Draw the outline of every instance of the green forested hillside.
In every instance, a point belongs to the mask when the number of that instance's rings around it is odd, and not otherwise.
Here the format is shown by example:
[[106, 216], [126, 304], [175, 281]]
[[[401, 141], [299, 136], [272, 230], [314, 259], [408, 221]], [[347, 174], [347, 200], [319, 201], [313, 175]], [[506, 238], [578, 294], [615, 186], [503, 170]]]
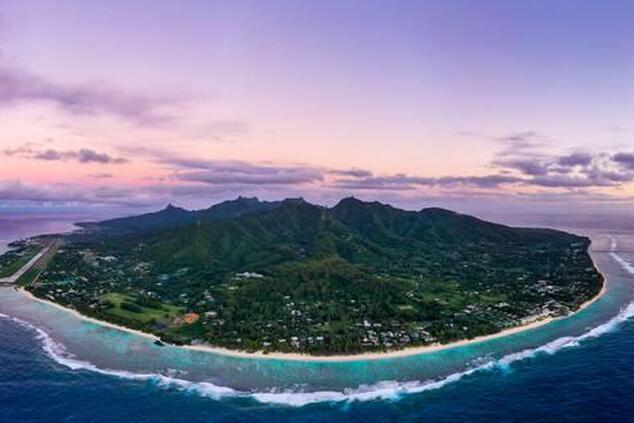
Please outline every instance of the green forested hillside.
[[[170, 215], [178, 213], [184, 221], [164, 219], [166, 211], [118, 221], [115, 230], [102, 223], [97, 230], [70, 237], [37, 284], [31, 288], [33, 292], [73, 306], [95, 316], [156, 332], [173, 342], [203, 341], [230, 348], [325, 353], [358, 352], [450, 341], [486, 334], [549, 316], [566, 314], [599, 292], [602, 282], [588, 254], [589, 239], [551, 230], [510, 228], [438, 208], [407, 212], [378, 202], [369, 203], [348, 197], [332, 208], [317, 206], [296, 198], [267, 204], [254, 199], [239, 199], [212, 207], [210, 214], [167, 208]], [[165, 303], [196, 315], [195, 322], [184, 323], [178, 318], [126, 320], [112, 310], [107, 300], [113, 293], [126, 294], [130, 301]]]

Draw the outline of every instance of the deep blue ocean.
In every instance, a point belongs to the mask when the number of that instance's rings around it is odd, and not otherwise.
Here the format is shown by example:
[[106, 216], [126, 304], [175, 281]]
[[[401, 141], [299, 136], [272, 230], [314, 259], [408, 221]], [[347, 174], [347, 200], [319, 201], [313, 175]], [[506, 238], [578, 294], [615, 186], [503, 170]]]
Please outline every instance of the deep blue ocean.
[[538, 357], [518, 364], [507, 370], [474, 375], [439, 389], [419, 394], [407, 395], [397, 401], [380, 400], [354, 403], [319, 404], [297, 407], [258, 404], [251, 401], [216, 400], [177, 390], [164, 389], [150, 382], [128, 381], [84, 371], [73, 371], [52, 361], [44, 352], [31, 332], [12, 322], [0, 320], [0, 421], [137, 421], [293, 421], [321, 422], [328, 421], [505, 421], [560, 420], [593, 421], [608, 419], [630, 422], [634, 417], [634, 325], [626, 323], [618, 330], [578, 348]]
[[[233, 421], [291, 421], [295, 422], [378, 421], [634, 421], [634, 325], [631, 287], [634, 275], [627, 274], [605, 254], [598, 264], [609, 276], [609, 293], [571, 322], [558, 322], [528, 334], [426, 358], [413, 358], [408, 361], [358, 365], [344, 364], [338, 367], [316, 365], [252, 363], [210, 358], [163, 349], [154, 353], [149, 342], [113, 330], [97, 329], [90, 323], [70, 321], [65, 312], [27, 303], [9, 288], [0, 298], [0, 380], [0, 422], [36, 421], [194, 421], [214, 422]], [[152, 360], [157, 364], [172, 360], [183, 368], [199, 366], [209, 370], [214, 384], [223, 386], [231, 384], [233, 371], [242, 378], [235, 390], [245, 391], [249, 375], [267, 387], [276, 380], [303, 378], [307, 386], [287, 397], [294, 398], [306, 391], [310, 397], [312, 377], [317, 385], [336, 372], [351, 381], [349, 389], [341, 379], [342, 390], [329, 387], [342, 395], [322, 395], [323, 400], [298, 402], [281, 400], [286, 388], [267, 390], [273, 396], [225, 395], [215, 387], [210, 394], [198, 385], [175, 382], [165, 383], [165, 378], [137, 376], [144, 372], [126, 373], [122, 371], [149, 367]], [[409, 373], [403, 380], [427, 379], [435, 367], [441, 378], [432, 383], [396, 385], [384, 382], [362, 392], [373, 391], [372, 396], [359, 394], [359, 382], [370, 384], [373, 377], [397, 379], [397, 372]], [[19, 233], [4, 220], [4, 232], [0, 232], [0, 239], [27, 235], [39, 227], [35, 224]], [[634, 262], [628, 234], [619, 237], [624, 246], [619, 254], [627, 264]], [[462, 357], [475, 371], [456, 370], [457, 362]], [[68, 222], [47, 223], [47, 228], [69, 229]], [[202, 377], [180, 370], [177, 380]], [[121, 369], [122, 373], [98, 371], [104, 367]], [[101, 348], [94, 338], [108, 339]], [[142, 363], [132, 361], [135, 354], [143, 357]], [[124, 359], [130, 357], [129, 369]]]

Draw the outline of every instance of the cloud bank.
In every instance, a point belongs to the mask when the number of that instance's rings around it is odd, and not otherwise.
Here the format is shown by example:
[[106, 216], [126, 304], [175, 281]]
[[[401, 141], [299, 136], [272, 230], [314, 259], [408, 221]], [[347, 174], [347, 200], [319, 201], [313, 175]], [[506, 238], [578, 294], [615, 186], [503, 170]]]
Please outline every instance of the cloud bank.
[[22, 102], [46, 102], [54, 104], [68, 113], [79, 115], [110, 114], [137, 124], [156, 124], [172, 118], [165, 113], [165, 108], [171, 104], [165, 99], [127, 93], [98, 83], [81, 85], [61, 84], [36, 75], [19, 68], [5, 68], [0, 68], [0, 104], [7, 106]]
[[[486, 174], [460, 174], [437, 176], [398, 173], [382, 174], [356, 167], [342, 169], [322, 167], [305, 164], [283, 164], [237, 160], [211, 160], [176, 155], [165, 151], [142, 148], [121, 149], [126, 157], [120, 157], [88, 148], [72, 150], [38, 149], [31, 143], [17, 148], [3, 150], [5, 155], [40, 161], [75, 161], [87, 166], [125, 163], [132, 159], [157, 169], [157, 177], [149, 176], [140, 185], [133, 188], [116, 187], [116, 178], [110, 173], [89, 173], [91, 186], [55, 184], [44, 187], [16, 181], [0, 181], [0, 200], [58, 203], [98, 204], [131, 207], [150, 207], [181, 200], [187, 203], [203, 202], [241, 195], [258, 195], [268, 198], [308, 195], [326, 200], [356, 193], [398, 203], [400, 198], [409, 201], [416, 198], [437, 201], [488, 202], [511, 198], [515, 201], [553, 203], [555, 199], [567, 198], [576, 202], [631, 202], [631, 197], [614, 195], [620, 189], [634, 181], [634, 152], [626, 151], [592, 153], [584, 151], [575, 151], [564, 154], [548, 154], [536, 140], [546, 138], [531, 131], [500, 137], [491, 137], [492, 141], [501, 143], [500, 149], [488, 164]], [[509, 143], [516, 146], [515, 153], [506, 147]], [[106, 187], [98, 184], [106, 178], [109, 183]]]
[[3, 150], [3, 154], [7, 156], [14, 156], [26, 159], [31, 159], [47, 161], [67, 161], [72, 160], [84, 164], [96, 163], [99, 164], [121, 164], [129, 162], [128, 158], [114, 157], [106, 153], [96, 151], [89, 148], [82, 148], [78, 150], [61, 150], [51, 149], [39, 150], [35, 149], [29, 145], [26, 145], [15, 149], [7, 149]]

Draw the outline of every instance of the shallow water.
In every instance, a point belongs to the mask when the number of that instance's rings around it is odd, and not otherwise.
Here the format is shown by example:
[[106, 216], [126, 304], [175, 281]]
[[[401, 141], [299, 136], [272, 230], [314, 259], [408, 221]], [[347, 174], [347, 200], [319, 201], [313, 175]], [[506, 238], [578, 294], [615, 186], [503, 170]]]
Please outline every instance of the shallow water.
[[[77, 405], [70, 394], [90, 384], [95, 391], [110, 391], [115, 386], [129, 393], [128, 397], [115, 396], [121, 415], [147, 416], [132, 403], [141, 399], [156, 406], [147, 415], [194, 416], [206, 420], [265, 417], [280, 419], [312, 420], [317, 410], [333, 418], [352, 419], [374, 417], [409, 419], [428, 417], [434, 420], [456, 418], [460, 410], [471, 418], [512, 417], [514, 407], [525, 416], [536, 416], [535, 407], [523, 409], [518, 395], [526, 395], [542, 404], [542, 415], [560, 416], [572, 410], [572, 405], [591, 414], [626, 416], [630, 406], [617, 405], [615, 410], [598, 410], [595, 406], [606, 400], [604, 391], [615, 391], [625, 399], [634, 396], [622, 388], [630, 385], [634, 375], [629, 366], [614, 368], [629, 355], [618, 345], [634, 343], [634, 327], [627, 319], [634, 313], [633, 298], [634, 269], [627, 266], [634, 261], [634, 239], [629, 233], [595, 234], [594, 259], [608, 277], [608, 290], [602, 298], [585, 310], [567, 319], [525, 332], [476, 344], [416, 356], [357, 362], [287, 362], [278, 360], [229, 357], [173, 347], [155, 347], [150, 340], [81, 320], [68, 313], [29, 299], [9, 288], [0, 290], [0, 312], [9, 317], [0, 319], [0, 359], [10, 364], [3, 369], [7, 383], [20, 378], [36, 385], [19, 388], [29, 396], [40, 392], [37, 402], [46, 401], [45, 391], [60, 382], [69, 395], [56, 394], [56, 408], [67, 402], [68, 411], [80, 414], [84, 404]], [[0, 400], [7, 397], [0, 407], [20, 416], [20, 403], [3, 383], [0, 387]], [[569, 389], [581, 389], [575, 384], [583, 384], [582, 392], [597, 384], [585, 402], [579, 403]], [[609, 235], [616, 239], [619, 252], [609, 252]], [[588, 373], [594, 378], [583, 382], [577, 378]], [[99, 404], [103, 398], [87, 398], [88, 403]], [[487, 406], [476, 407], [478, 399]]]

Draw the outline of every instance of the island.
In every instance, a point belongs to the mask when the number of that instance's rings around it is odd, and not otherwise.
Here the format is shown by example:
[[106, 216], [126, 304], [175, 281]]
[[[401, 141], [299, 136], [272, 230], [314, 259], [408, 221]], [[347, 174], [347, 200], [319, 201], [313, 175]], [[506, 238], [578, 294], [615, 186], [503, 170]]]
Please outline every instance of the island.
[[67, 307], [92, 318], [156, 335], [162, 344], [208, 345], [241, 352], [290, 353], [321, 356], [384, 352], [468, 340], [570, 314], [598, 295], [605, 281], [589, 255], [590, 239], [556, 230], [504, 226], [440, 208], [407, 211], [377, 202], [366, 202], [350, 197], [329, 208], [312, 204], [300, 198], [269, 202], [242, 197], [200, 210], [187, 210], [170, 205], [158, 212], [103, 221], [78, 223], [81, 229], [70, 234], [36, 238], [18, 243], [0, 259], [0, 274], [8, 274], [35, 255], [39, 249], [46, 249], [34, 267], [16, 282], [37, 297]]

